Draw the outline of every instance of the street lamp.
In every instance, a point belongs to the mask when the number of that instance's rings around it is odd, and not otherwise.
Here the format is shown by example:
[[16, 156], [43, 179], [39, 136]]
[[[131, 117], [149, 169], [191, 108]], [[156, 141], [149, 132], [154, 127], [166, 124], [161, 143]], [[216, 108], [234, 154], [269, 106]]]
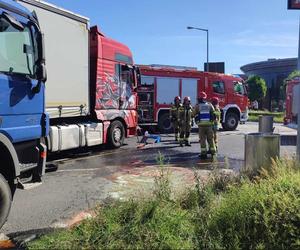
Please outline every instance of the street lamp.
[[206, 29], [195, 27], [188, 26], [187, 29], [191, 29], [203, 31], [207, 33], [207, 67], [206, 71], [209, 72], [209, 31], [210, 30]]

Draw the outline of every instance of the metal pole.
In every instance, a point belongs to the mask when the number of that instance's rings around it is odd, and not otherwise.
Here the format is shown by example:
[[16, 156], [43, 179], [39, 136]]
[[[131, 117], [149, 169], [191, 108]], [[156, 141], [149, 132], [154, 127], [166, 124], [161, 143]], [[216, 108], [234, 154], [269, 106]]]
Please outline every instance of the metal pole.
[[207, 72], [211, 71], [209, 69], [209, 31], [207, 30], [206, 29], [207, 33]]
[[188, 26], [187, 29], [191, 29], [203, 31], [207, 32], [207, 64], [206, 71], [209, 72], [209, 31], [208, 29], [204, 29], [195, 27]]
[[300, 70], [300, 16], [299, 19], [299, 33], [298, 48], [298, 60], [297, 69]]
[[[298, 116], [297, 127], [297, 158], [300, 162], [300, 104], [298, 107], [297, 118]], [[298, 50], [298, 65], [297, 67], [299, 71], [300, 69], [300, 17], [299, 19], [299, 33]], [[300, 97], [300, 96], [298, 97], [299, 99]], [[300, 94], [300, 91], [299, 92]]]

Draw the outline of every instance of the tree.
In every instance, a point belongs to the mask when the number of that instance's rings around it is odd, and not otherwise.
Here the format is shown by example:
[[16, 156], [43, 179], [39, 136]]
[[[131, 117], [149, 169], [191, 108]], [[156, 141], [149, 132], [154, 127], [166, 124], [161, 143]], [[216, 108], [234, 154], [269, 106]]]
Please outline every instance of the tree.
[[250, 76], [247, 81], [248, 89], [248, 96], [251, 102], [252, 101], [256, 101], [254, 100], [260, 101], [264, 99], [266, 95], [267, 91], [267, 87], [266, 83], [264, 79], [258, 76]]
[[293, 79], [296, 77], [300, 77], [300, 71], [298, 70], [293, 70], [295, 71], [291, 72], [285, 80], [285, 82]]

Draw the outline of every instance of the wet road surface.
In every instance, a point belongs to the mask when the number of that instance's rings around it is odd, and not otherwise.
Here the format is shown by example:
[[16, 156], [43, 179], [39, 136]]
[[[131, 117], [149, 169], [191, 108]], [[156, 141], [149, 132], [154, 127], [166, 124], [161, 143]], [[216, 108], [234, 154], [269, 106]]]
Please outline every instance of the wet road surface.
[[[160, 153], [164, 156], [165, 162], [169, 164], [174, 182], [174, 186], [181, 186], [192, 181], [194, 168], [206, 177], [213, 167], [223, 168], [228, 167], [236, 171], [243, 165], [244, 153], [244, 133], [256, 132], [257, 124], [241, 126], [239, 131], [231, 132], [221, 132], [219, 138], [219, 155], [217, 163], [213, 166], [209, 161], [200, 161], [198, 157], [200, 148], [197, 133], [192, 133], [192, 147], [181, 148], [174, 142], [172, 137], [167, 135], [162, 136], [162, 142], [158, 144], [150, 144], [141, 149], [137, 149], [137, 138], [131, 138], [126, 141], [127, 145], [117, 150], [96, 150], [90, 155], [81, 155], [75, 158], [68, 156], [62, 160], [54, 161], [58, 168], [57, 170], [46, 174], [43, 185], [33, 190], [24, 191], [18, 190], [16, 195], [8, 221], [1, 231], [6, 234], [22, 233], [33, 230], [37, 231], [57, 227], [65, 227], [67, 221], [82, 211], [91, 209], [108, 197], [119, 198], [124, 198], [130, 194], [134, 194], [138, 189], [147, 192], [147, 188], [153, 184], [154, 177], [157, 173], [157, 157]], [[295, 147], [283, 147], [282, 152], [289, 154], [294, 154]], [[292, 133], [294, 131], [279, 127], [285, 133]]]

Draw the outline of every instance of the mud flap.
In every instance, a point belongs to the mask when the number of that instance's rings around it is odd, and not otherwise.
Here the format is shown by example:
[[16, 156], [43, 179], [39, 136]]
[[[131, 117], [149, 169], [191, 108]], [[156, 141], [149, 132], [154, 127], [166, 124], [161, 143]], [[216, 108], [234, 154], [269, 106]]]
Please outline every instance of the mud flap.
[[42, 143], [41, 143], [37, 146], [37, 150], [39, 154], [39, 158], [37, 167], [33, 170], [32, 180], [33, 184], [35, 182], [40, 182], [42, 181], [41, 177], [45, 174], [46, 165], [46, 161], [47, 149], [46, 145]]

